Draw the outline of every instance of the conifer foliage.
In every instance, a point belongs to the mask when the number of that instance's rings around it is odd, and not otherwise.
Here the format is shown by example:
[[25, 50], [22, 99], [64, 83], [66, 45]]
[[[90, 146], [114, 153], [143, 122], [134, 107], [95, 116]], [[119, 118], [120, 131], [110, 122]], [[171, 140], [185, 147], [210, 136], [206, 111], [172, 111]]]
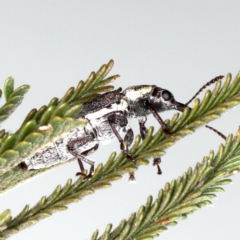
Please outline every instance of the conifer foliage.
[[[18, 215], [13, 218], [9, 209], [0, 214], [0, 239], [5, 239], [34, 224], [58, 211], [66, 210], [69, 203], [76, 202], [99, 189], [110, 187], [112, 182], [121, 179], [124, 173], [136, 171], [139, 166], [149, 164], [149, 158], [164, 155], [166, 149], [185, 136], [193, 133], [196, 129], [217, 118], [224, 112], [240, 103], [240, 74], [238, 74], [232, 82], [232, 75], [228, 74], [222, 86], [222, 81], [217, 81], [213, 91], [207, 90], [202, 101], [195, 99], [192, 109], [186, 108], [181, 115], [175, 114], [171, 120], [165, 120], [171, 127], [171, 137], [166, 136], [161, 128], [154, 133], [153, 127], [149, 128], [146, 138], [142, 141], [140, 135], [136, 136], [131, 151], [136, 163], [129, 161], [122, 152], [118, 156], [115, 152], [111, 154], [105, 165], [101, 164], [98, 165], [92, 178], [85, 182], [82, 176], [74, 183], [70, 178], [64, 186], [57, 186], [50, 196], [41, 198], [35, 206], [26, 205]], [[93, 233], [91, 240], [133, 239], [137, 240], [152, 239], [170, 226], [176, 224], [178, 220], [185, 219], [187, 215], [211, 203], [211, 199], [216, 197], [215, 193], [224, 191], [222, 185], [230, 183], [230, 176], [240, 171], [240, 134], [238, 130], [236, 136], [228, 135], [225, 145], [221, 145], [216, 155], [211, 150], [209, 155], [203, 158], [202, 163], [197, 163], [194, 169], [190, 168], [180, 177], [165, 185], [164, 189], [160, 190], [156, 199], [149, 196], [145, 205], [141, 206], [137, 213], [132, 213], [129, 219], [121, 221], [119, 225], [113, 229], [111, 223], [107, 226], [105, 232], [100, 237], [97, 231]], [[75, 120], [74, 116], [81, 110], [81, 104], [103, 93], [113, 89], [110, 83], [118, 78], [118, 74], [106, 78], [113, 65], [112, 59], [108, 64], [103, 65], [96, 73], [92, 72], [86, 81], [80, 81], [76, 88], [72, 87], [68, 89], [64, 96], [60, 99], [54, 97], [50, 102], [39, 109], [32, 109], [16, 132], [11, 134], [2, 129], [0, 133], [0, 193], [9, 190], [18, 184], [22, 183], [30, 178], [50, 170], [55, 166], [45, 169], [30, 171], [19, 169], [18, 164], [33, 153], [58, 137], [77, 127], [83, 127], [87, 122], [83, 119]], [[22, 101], [25, 93], [30, 89], [28, 85], [21, 86], [14, 90], [14, 78], [8, 78], [5, 82], [3, 88], [0, 92], [1, 97], [3, 92], [6, 102], [0, 109], [0, 122], [6, 120]], [[49, 126], [43, 131], [42, 126]]]

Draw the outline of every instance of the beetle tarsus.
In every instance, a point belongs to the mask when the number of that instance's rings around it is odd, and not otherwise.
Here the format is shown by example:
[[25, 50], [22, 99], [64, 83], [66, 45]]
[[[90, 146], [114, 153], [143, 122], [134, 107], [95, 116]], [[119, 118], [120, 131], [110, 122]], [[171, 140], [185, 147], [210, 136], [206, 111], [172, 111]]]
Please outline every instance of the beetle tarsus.
[[136, 181], [136, 179], [134, 173], [135, 172], [129, 172], [129, 181], [132, 182]]
[[154, 158], [153, 161], [153, 166], [157, 166], [157, 171], [158, 169], [157, 174], [160, 175], [162, 174], [162, 171], [160, 167], [161, 160], [160, 156], [159, 158]]
[[136, 161], [132, 156], [132, 154], [127, 150], [123, 150], [123, 154], [124, 152], [125, 157], [134, 162]]
[[169, 138], [172, 134], [169, 127], [166, 125], [166, 128], [163, 129], [164, 134], [168, 136]]

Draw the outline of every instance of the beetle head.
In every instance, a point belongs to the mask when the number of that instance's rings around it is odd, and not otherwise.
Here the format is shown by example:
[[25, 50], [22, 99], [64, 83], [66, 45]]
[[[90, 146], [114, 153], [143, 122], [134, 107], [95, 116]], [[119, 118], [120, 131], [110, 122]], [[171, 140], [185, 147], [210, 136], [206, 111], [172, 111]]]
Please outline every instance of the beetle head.
[[157, 87], [155, 87], [151, 95], [149, 100], [149, 104], [158, 112], [160, 112], [173, 109], [183, 112], [186, 106], [185, 104], [180, 103], [175, 100], [173, 94], [167, 90]]

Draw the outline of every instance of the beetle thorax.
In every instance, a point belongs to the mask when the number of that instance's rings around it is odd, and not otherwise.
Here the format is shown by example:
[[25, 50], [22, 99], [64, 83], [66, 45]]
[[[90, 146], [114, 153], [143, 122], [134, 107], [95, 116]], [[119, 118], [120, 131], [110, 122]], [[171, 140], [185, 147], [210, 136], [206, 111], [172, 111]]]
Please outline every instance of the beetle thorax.
[[138, 86], [130, 87], [126, 89], [123, 93], [123, 98], [128, 104], [129, 116], [133, 118], [141, 116], [145, 116], [149, 114], [150, 114], [150, 112], [148, 107], [145, 103], [147, 99], [148, 101], [150, 97], [154, 88], [155, 88], [155, 85], [140, 85]]

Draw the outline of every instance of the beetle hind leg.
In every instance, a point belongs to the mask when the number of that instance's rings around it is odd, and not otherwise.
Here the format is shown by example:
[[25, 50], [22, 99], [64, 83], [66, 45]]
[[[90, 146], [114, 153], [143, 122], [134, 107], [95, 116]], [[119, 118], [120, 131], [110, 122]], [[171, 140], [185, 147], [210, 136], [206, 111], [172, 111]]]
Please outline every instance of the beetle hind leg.
[[[78, 176], [80, 175], [85, 177], [86, 178], [91, 178], [94, 172], [94, 162], [85, 157], [88, 155], [89, 155], [94, 152], [98, 149], [98, 143], [95, 143], [95, 145], [93, 145], [94, 144], [94, 137], [91, 133], [90, 135], [80, 138], [75, 139], [68, 142], [67, 147], [68, 150], [73, 156], [77, 158], [80, 169], [80, 172], [77, 172], [76, 175]], [[84, 172], [85, 170], [82, 161], [85, 162], [90, 165], [90, 169], [88, 174], [85, 174]], [[93, 144], [90, 146], [89, 145], [90, 148], [84, 151], [81, 151], [81, 149], [84, 145], [86, 147], [88, 143], [89, 143], [92, 142]]]
[[162, 173], [162, 171], [160, 167], [161, 159], [159, 156], [158, 158], [154, 158], [153, 161], [153, 166], [157, 166], [157, 171], [158, 169], [157, 174], [161, 175]]
[[[80, 157], [79, 155], [78, 159], [78, 163], [80, 168], [80, 172], [78, 172], [77, 171], [76, 176], [84, 176], [86, 180], [87, 179], [90, 179], [92, 176], [94, 172], [94, 163], [95, 162], [91, 161], [83, 156]], [[82, 161], [87, 162], [89, 165], [90, 163], [90, 169], [88, 174], [85, 174], [84, 171], [85, 171]]]
[[[85, 157], [86, 156], [91, 154], [97, 150], [99, 145], [97, 143], [95, 146], [88, 150], [84, 152], [80, 155], [78, 155], [78, 162], [81, 172], [77, 172], [76, 175], [77, 176], [81, 175], [86, 177], [84, 178], [88, 179], [91, 178], [94, 172], [94, 162]], [[85, 169], [84, 168], [82, 161], [83, 161], [89, 164], [90, 166], [89, 174], [87, 176], [84, 172]]]

